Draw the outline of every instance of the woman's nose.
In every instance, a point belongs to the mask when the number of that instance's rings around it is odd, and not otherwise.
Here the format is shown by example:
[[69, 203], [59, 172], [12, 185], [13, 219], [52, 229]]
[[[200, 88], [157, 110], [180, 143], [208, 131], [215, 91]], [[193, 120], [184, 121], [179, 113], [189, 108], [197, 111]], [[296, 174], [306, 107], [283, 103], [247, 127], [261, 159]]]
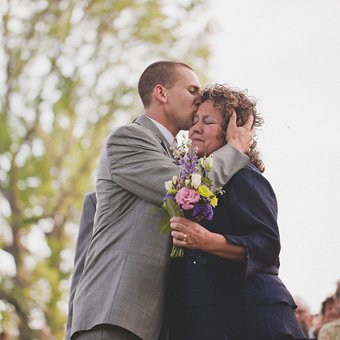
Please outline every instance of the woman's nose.
[[193, 131], [198, 133], [202, 133], [203, 127], [203, 125], [201, 121], [197, 121], [193, 126], [192, 129]]

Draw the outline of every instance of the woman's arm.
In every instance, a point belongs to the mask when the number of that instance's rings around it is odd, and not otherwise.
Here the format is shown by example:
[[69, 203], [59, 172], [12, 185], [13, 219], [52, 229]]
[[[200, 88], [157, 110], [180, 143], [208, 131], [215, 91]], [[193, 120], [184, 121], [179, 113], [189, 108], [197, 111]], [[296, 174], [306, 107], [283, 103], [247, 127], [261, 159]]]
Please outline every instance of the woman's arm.
[[222, 235], [212, 233], [197, 223], [185, 219], [173, 218], [172, 223], [174, 243], [179, 246], [194, 249], [199, 249], [204, 250], [230, 260], [245, 263], [245, 275], [251, 275], [261, 271], [269, 266], [276, 265], [280, 250], [280, 240], [277, 222], [277, 204], [275, 195], [268, 181], [256, 170], [248, 166], [240, 171], [233, 177], [228, 186], [226, 193], [225, 205], [217, 208], [224, 209], [225, 217], [232, 229], [229, 233]]
[[246, 277], [260, 272], [272, 266], [277, 267], [281, 247], [279, 231], [277, 221], [277, 216], [278, 208], [275, 194], [270, 184], [263, 175], [252, 166], [248, 166], [237, 174], [233, 178], [226, 192], [227, 197], [226, 206], [232, 226], [232, 232], [226, 232], [225, 236], [227, 240], [233, 244], [246, 247], [247, 251], [246, 260], [244, 269]]

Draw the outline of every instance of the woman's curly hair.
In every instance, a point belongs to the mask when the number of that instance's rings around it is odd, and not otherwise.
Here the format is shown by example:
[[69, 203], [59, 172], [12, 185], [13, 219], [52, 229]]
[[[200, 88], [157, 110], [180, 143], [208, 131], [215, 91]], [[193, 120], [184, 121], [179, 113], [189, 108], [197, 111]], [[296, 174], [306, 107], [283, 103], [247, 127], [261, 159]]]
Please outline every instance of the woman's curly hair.
[[[263, 125], [263, 120], [256, 108], [256, 101], [247, 95], [246, 91], [233, 88], [225, 84], [214, 84], [206, 87], [202, 90], [201, 97], [202, 102], [209, 100], [213, 103], [213, 105], [219, 109], [223, 117], [223, 129], [226, 133], [231, 114], [235, 111], [237, 119], [237, 126], [243, 126], [252, 114], [254, 118], [253, 127], [257, 128]], [[256, 148], [258, 142], [254, 141], [250, 148], [249, 152], [245, 153], [250, 157], [250, 162], [256, 166], [260, 172], [264, 172], [265, 168], [259, 152]]]

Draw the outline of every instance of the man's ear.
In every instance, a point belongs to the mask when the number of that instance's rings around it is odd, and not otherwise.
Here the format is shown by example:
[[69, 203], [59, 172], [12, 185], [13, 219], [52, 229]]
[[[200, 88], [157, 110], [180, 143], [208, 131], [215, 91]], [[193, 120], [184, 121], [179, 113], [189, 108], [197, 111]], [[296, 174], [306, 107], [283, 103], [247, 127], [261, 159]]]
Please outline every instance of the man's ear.
[[161, 85], [156, 85], [154, 88], [153, 92], [155, 97], [160, 101], [164, 103], [168, 102], [167, 101], [167, 95], [166, 88]]

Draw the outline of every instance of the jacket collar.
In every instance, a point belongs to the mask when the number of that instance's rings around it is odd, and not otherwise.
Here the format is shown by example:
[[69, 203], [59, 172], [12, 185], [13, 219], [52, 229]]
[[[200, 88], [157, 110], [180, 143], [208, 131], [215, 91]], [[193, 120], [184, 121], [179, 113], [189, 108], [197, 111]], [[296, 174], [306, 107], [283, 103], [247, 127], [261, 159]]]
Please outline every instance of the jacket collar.
[[139, 116], [134, 120], [134, 123], [138, 124], [152, 131], [154, 135], [158, 138], [162, 146], [169, 156], [172, 158], [172, 152], [171, 152], [169, 143], [161, 132], [151, 120], [144, 114], [143, 114]]

